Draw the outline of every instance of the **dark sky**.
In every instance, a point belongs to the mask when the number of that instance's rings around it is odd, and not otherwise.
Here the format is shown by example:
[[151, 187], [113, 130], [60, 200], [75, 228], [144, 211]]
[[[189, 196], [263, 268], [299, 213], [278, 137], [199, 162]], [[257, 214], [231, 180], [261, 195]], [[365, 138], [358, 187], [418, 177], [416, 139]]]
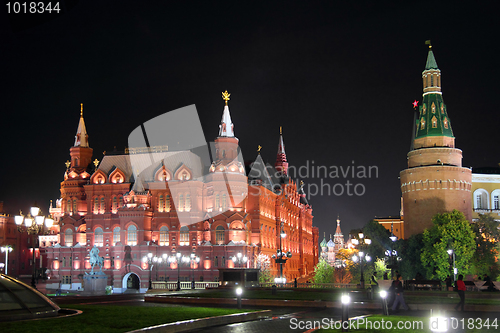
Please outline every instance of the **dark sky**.
[[443, 97], [448, 109], [457, 145], [464, 153], [463, 166], [496, 166], [500, 161], [498, 143], [499, 114], [496, 99], [498, 95], [498, 18], [489, 2], [449, 3], [412, 1], [339, 4], [335, 1], [321, 2], [249, 2], [244, 6], [232, 2], [60, 1], [63, 14], [7, 14], [4, 6], [0, 15], [1, 104], [2, 120], [0, 139], [2, 150], [0, 200], [4, 201], [5, 211], [14, 214], [37, 201], [46, 213], [50, 198], [56, 200], [78, 124], [80, 103], [84, 102], [84, 115], [94, 158], [102, 159], [102, 151], [123, 150], [130, 132], [140, 124], [163, 113], [192, 104], [196, 105], [207, 141], [216, 138], [223, 107], [221, 92], [227, 89], [231, 94], [229, 108], [245, 160], [255, 159], [257, 145], [263, 145], [262, 158], [274, 164], [278, 143], [279, 129], [282, 125], [288, 161], [296, 167], [308, 165], [332, 167], [377, 166], [379, 175], [370, 179], [321, 179], [317, 177], [305, 179], [306, 187], [323, 182], [340, 189], [349, 181], [365, 191], [363, 196], [326, 193], [310, 197], [316, 224], [322, 233], [334, 233], [336, 215], [340, 214], [344, 234], [377, 216], [398, 215], [400, 207], [399, 171], [405, 168], [410, 142], [413, 117], [412, 101], [421, 100], [422, 88], [421, 74], [425, 65], [428, 50], [424, 41], [430, 38], [438, 65], [442, 72]]

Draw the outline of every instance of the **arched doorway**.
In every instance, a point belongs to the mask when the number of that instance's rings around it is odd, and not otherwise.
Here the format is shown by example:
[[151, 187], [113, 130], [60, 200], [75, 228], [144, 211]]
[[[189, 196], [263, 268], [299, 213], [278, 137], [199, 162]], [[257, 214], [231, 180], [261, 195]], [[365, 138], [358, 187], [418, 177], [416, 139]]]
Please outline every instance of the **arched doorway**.
[[127, 273], [124, 277], [122, 281], [122, 287], [123, 292], [134, 293], [138, 293], [140, 290], [140, 280], [138, 276], [134, 273]]

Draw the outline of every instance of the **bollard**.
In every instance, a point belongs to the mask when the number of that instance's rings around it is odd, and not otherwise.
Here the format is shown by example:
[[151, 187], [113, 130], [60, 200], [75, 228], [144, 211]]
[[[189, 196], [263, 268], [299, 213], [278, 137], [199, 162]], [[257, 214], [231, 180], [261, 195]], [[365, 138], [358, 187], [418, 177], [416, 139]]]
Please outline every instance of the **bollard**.
[[242, 289], [243, 288], [239, 287], [237, 289], [236, 287], [237, 301], [237, 308], [240, 309], [241, 309], [241, 301]]
[[272, 295], [276, 295], [277, 293], [277, 289], [276, 285], [273, 285], [272, 288]]
[[387, 300], [387, 292], [385, 290], [381, 290], [383, 291], [380, 291], [380, 294], [382, 301], [383, 314], [385, 315], [389, 315]]
[[342, 308], [342, 332], [348, 332], [349, 324], [349, 310], [350, 296], [345, 294], [341, 296]]

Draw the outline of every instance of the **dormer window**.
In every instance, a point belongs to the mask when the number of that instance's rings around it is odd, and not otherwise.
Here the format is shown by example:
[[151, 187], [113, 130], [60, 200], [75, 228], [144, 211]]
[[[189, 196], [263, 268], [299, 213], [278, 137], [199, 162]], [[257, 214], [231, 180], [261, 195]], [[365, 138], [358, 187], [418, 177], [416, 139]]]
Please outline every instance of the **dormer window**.
[[426, 105], [424, 102], [422, 109], [422, 114], [425, 115], [426, 113]]
[[446, 129], [448, 129], [448, 121], [446, 117], [445, 117], [443, 121], [444, 127]]
[[424, 130], [425, 128], [425, 122], [424, 118], [421, 118], [421, 130]]
[[444, 105], [445, 104], [441, 103], [441, 114], [444, 114]]
[[433, 114], [434, 113], [436, 112], [436, 107], [433, 101], [431, 108]]
[[437, 128], [437, 120], [435, 116], [433, 116], [432, 121], [432, 128]]

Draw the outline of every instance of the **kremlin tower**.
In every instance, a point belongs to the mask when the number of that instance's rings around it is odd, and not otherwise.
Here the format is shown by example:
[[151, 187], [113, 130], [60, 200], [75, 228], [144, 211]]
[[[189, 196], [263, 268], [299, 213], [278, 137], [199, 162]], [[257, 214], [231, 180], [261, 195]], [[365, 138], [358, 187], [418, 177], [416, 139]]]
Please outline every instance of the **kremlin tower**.
[[462, 151], [456, 148], [450, 120], [447, 112], [447, 108], [443, 101], [441, 89], [441, 72], [438, 67], [430, 45], [425, 69], [422, 73], [423, 83], [423, 100], [416, 118], [412, 148], [408, 154], [408, 168], [400, 172], [401, 188], [402, 192], [405, 230], [405, 238], [422, 232], [426, 229], [432, 227], [432, 218], [435, 214], [447, 212], [456, 209], [464, 213], [467, 219], [471, 220], [471, 169], [462, 167]]

